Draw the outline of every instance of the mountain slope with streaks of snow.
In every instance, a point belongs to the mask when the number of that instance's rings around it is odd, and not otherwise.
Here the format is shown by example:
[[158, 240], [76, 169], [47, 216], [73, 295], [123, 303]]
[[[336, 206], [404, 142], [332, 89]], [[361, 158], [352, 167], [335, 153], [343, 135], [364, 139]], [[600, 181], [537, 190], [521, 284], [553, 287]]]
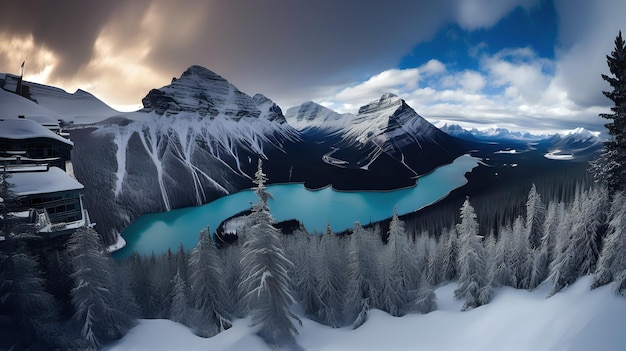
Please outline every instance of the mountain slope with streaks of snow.
[[[258, 158], [283, 162], [287, 155], [286, 148], [299, 141], [299, 133], [287, 124], [280, 108], [268, 98], [259, 94], [253, 97], [244, 94], [222, 77], [200, 66], [192, 66], [170, 85], [157, 89], [152, 89], [143, 100], [144, 109], [102, 122], [88, 136], [90, 140], [78, 139], [84, 143], [101, 144], [104, 149], [111, 150], [110, 157], [113, 162], [102, 164], [110, 169], [110, 188], [106, 190], [113, 204], [130, 220], [145, 212], [170, 210], [176, 208], [201, 204], [250, 186]], [[82, 155], [76, 172], [81, 176], [91, 179], [92, 175], [86, 169], [96, 167], [93, 162], [102, 162]], [[119, 231], [126, 223], [117, 223], [114, 218], [99, 218], [109, 232]], [[286, 178], [287, 165], [272, 167]], [[86, 183], [98, 187], [97, 179]]]

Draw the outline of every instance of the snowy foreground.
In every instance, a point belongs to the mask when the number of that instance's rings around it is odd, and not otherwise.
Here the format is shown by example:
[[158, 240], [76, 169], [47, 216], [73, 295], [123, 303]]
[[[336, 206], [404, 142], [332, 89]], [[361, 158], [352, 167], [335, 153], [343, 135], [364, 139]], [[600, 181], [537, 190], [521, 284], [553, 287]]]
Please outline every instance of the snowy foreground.
[[[626, 334], [623, 329], [626, 321], [626, 299], [613, 293], [614, 283], [591, 291], [592, 276], [585, 276], [570, 287], [547, 299], [548, 287], [542, 287], [532, 292], [507, 288], [496, 289], [491, 303], [470, 311], [460, 312], [463, 302], [452, 299], [456, 284], [450, 284], [437, 289], [438, 310], [426, 315], [413, 314], [402, 317], [393, 317], [379, 310], [372, 310], [366, 323], [357, 330], [346, 328], [334, 329], [303, 318], [303, 327], [299, 328], [300, 333], [296, 338], [299, 348], [306, 350], [532, 350], [624, 350], [626, 346]], [[205, 339], [195, 336], [186, 327], [168, 320], [143, 320], [121, 340], [104, 349], [107, 350], [271, 350], [248, 326], [249, 319], [235, 320], [232, 328], [212, 338]]]

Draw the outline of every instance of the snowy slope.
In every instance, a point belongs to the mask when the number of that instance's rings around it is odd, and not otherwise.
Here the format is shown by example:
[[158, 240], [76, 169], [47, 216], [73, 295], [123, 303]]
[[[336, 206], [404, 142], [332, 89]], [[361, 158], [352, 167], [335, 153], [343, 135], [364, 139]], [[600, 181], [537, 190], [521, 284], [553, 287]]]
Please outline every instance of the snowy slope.
[[[356, 331], [348, 327], [335, 329], [322, 325], [302, 317], [303, 323], [295, 340], [302, 350], [508, 350], [557, 351], [561, 350], [580, 351], [596, 350], [611, 351], [623, 350], [626, 343], [626, 334], [622, 332], [626, 313], [626, 299], [613, 294], [613, 284], [591, 291], [589, 287], [592, 279], [588, 275], [553, 297], [547, 298], [548, 289], [540, 288], [532, 292], [507, 288], [496, 289], [492, 302], [476, 309], [459, 313], [462, 303], [453, 299], [454, 283], [436, 289], [439, 309], [426, 315], [413, 314], [402, 317], [393, 317], [379, 310], [372, 310], [366, 323]], [[210, 338], [201, 338], [194, 335], [184, 326], [167, 320], [143, 320], [121, 340], [106, 347], [105, 350], [198, 350], [202, 349], [219, 350], [270, 350], [249, 326], [249, 319], [235, 320], [232, 328]]]
[[332, 132], [344, 129], [348, 127], [354, 117], [352, 114], [341, 114], [316, 103], [310, 101], [291, 108], [286, 111], [285, 116], [289, 124], [300, 131], [304, 131], [308, 129], [314, 129], [323, 130], [328, 132]]
[[[74, 93], [69, 93], [59, 88], [30, 82], [23, 82], [29, 87], [30, 95], [39, 107], [45, 109], [40, 112], [23, 112], [18, 114], [29, 114], [33, 113], [44, 116], [52, 115], [61, 119], [79, 124], [95, 123], [120, 114], [120, 112], [115, 110], [88, 92], [79, 89]], [[4, 75], [0, 75], [0, 85], [6, 89], [11, 91], [15, 91], [17, 77], [9, 74]], [[16, 102], [15, 98], [12, 100], [15, 104], [13, 108], [22, 108], [28, 104], [24, 101], [30, 101], [15, 94], [10, 94], [24, 102]], [[3, 106], [0, 111], [4, 110]]]
[[0, 118], [10, 119], [11, 118], [17, 118], [20, 114], [30, 119], [33, 117], [45, 117], [51, 121], [57, 122], [56, 121], [61, 118], [61, 115], [49, 109], [30, 100], [13, 93], [0, 89]]

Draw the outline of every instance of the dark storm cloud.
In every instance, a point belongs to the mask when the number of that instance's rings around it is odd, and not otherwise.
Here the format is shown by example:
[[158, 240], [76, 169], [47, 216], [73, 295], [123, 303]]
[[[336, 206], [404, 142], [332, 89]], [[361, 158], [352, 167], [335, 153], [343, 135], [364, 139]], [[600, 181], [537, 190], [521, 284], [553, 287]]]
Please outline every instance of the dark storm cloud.
[[[162, 38], [150, 54], [150, 62], [167, 72], [180, 72], [184, 65], [199, 63], [221, 74], [249, 93], [262, 92], [270, 97], [280, 95], [282, 99], [295, 101], [321, 87], [356, 81], [395, 65], [416, 43], [430, 38], [449, 19], [445, 1], [337, 1], [331, 0], [309, 1], [284, 1], [279, 0], [259, 1], [232, 0], [207, 2], [203, 8], [194, 1], [177, 2], [176, 8], [171, 7], [166, 10], [177, 19], [163, 25], [167, 27], [177, 26], [188, 15], [187, 8], [206, 12], [191, 39], [176, 41], [168, 37], [168, 32], [158, 28]], [[165, 2], [156, 6], [168, 6]]]
[[[81, 73], [85, 67], [99, 58], [93, 43], [106, 32], [108, 55], [117, 55], [126, 62], [147, 67], [153, 75], [162, 77], [165, 85], [172, 76], [179, 76], [189, 65], [200, 64], [221, 74], [247, 93], [261, 92], [281, 103], [284, 107], [330, 93], [324, 90], [362, 80], [396, 65], [417, 44], [433, 37], [435, 33], [449, 23], [460, 22], [471, 28], [484, 28], [518, 5], [526, 6], [536, 0], [443, 0], [424, 1], [404, 0], [387, 1], [371, 0], [269, 0], [261, 1], [239, 0], [137, 0], [91, 1], [3, 0], [0, 7], [4, 19], [0, 23], [0, 32], [22, 35], [32, 34], [35, 44], [50, 50], [59, 60], [49, 76], [52, 81], [72, 80], [78, 74], [95, 82], [98, 75], [113, 74], [96, 65]], [[134, 95], [140, 90], [146, 91], [150, 88], [138, 78], [133, 85], [121, 88]], [[129, 54], [137, 46], [137, 55]]]
[[110, 21], [111, 17], [124, 2], [120, 0], [97, 1], [59, 0], [52, 1], [44, 0], [3, 0], [0, 4], [0, 12], [2, 16], [0, 23], [0, 32], [10, 33], [20, 35], [32, 35], [36, 45], [44, 46], [59, 57], [59, 64], [53, 72], [53, 77], [72, 77], [85, 65], [91, 60], [93, 53], [93, 45], [102, 27]]

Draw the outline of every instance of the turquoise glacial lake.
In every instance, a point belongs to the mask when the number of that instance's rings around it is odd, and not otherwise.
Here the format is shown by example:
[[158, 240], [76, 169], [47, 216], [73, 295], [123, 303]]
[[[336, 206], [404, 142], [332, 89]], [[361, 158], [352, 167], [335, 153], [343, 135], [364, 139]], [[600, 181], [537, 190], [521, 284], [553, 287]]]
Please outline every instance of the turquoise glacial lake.
[[[410, 213], [437, 202], [445, 197], [452, 191], [467, 184], [466, 174], [478, 166], [480, 159], [468, 155], [464, 155], [457, 158], [453, 163], [439, 167], [432, 172], [419, 178], [416, 186], [390, 191], [337, 191], [329, 187], [318, 190], [308, 190], [301, 184], [279, 184], [267, 186], [267, 190], [273, 195], [268, 204], [273, 217], [278, 221], [298, 219], [310, 233], [316, 232], [323, 233], [327, 223], [337, 232], [353, 227], [356, 221], [365, 224], [386, 219], [392, 216], [394, 206], [400, 215]], [[126, 247], [114, 253], [114, 257], [120, 258], [128, 256], [135, 252], [144, 255], [167, 253], [168, 248], [175, 252], [182, 242], [183, 248], [190, 249], [196, 245], [200, 230], [209, 227], [213, 232], [224, 219], [251, 208], [251, 204], [257, 202], [257, 198], [252, 190], [245, 190], [221, 198], [201, 206], [178, 209], [167, 212], [142, 215], [121, 233], [127, 243]]]

